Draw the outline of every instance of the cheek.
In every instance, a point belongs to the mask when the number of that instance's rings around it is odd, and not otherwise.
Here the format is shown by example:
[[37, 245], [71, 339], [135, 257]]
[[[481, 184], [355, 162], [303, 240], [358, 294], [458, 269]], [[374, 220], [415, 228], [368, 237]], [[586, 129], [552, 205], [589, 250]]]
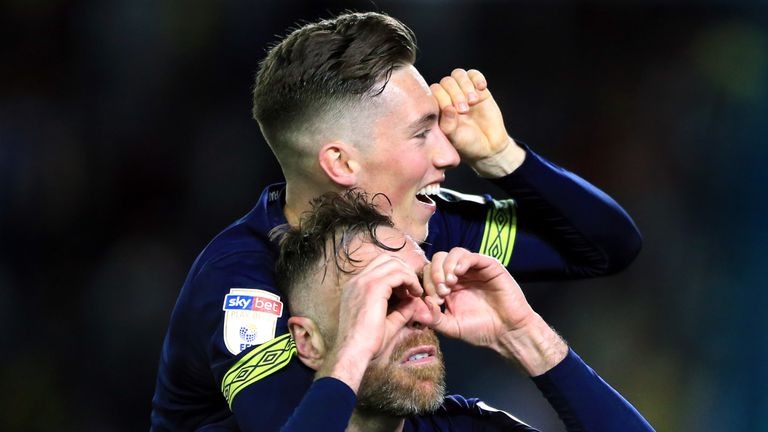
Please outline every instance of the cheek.
[[429, 167], [426, 157], [421, 150], [415, 151], [393, 146], [388, 153], [369, 166], [370, 181], [366, 188], [369, 193], [382, 192], [392, 201], [393, 206], [410, 205], [415, 198], [415, 193], [426, 177]]
[[421, 186], [427, 175], [428, 170], [428, 166], [425, 162], [422, 155], [417, 154], [411, 155], [404, 155], [391, 164], [392, 169], [390, 173], [394, 179], [400, 191], [408, 190], [415, 193], [416, 189]]
[[414, 195], [416, 186], [419, 184], [419, 178], [409, 171], [409, 166], [405, 163], [399, 160], [394, 160], [382, 169], [378, 178], [374, 178], [374, 182], [378, 184], [380, 191], [385, 193], [395, 207], [404, 202], [409, 202]]

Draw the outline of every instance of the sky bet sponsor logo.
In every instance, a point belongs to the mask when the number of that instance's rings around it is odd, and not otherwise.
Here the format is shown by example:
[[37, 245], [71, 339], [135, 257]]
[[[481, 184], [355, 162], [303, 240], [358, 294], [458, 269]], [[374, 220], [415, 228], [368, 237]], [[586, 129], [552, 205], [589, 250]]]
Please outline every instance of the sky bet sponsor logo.
[[280, 317], [282, 314], [283, 303], [278, 300], [257, 296], [251, 296], [235, 294], [228, 294], [225, 298], [223, 310], [228, 311], [232, 311], [236, 310], [262, 312], [274, 315]]

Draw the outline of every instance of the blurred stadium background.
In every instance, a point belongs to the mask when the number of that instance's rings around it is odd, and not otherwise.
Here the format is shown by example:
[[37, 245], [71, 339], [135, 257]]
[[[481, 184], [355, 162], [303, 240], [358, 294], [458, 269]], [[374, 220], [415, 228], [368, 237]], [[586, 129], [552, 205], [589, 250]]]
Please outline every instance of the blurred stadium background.
[[[594, 368], [633, 402], [660, 431], [768, 431], [767, 244], [768, 84], [768, 4], [743, 1], [463, 1], [459, 0], [293, 1], [4, 0], [0, 5], [0, 297], [0, 430], [146, 431], [160, 346], [175, 296], [194, 257], [213, 235], [250, 208], [264, 184], [280, 180], [280, 172], [250, 116], [250, 80], [267, 46], [297, 21], [325, 17], [345, 9], [385, 11], [413, 27], [421, 45], [417, 66], [430, 83], [460, 66], [482, 69], [505, 114], [508, 131], [547, 158], [582, 175], [614, 196], [634, 217], [645, 237], [644, 250], [629, 270], [601, 280], [525, 285], [532, 302]], [[449, 344], [449, 390], [478, 395], [545, 430], [562, 430], [532, 385], [488, 354]], [[449, 186], [474, 193], [488, 189], [463, 167], [449, 174]]]

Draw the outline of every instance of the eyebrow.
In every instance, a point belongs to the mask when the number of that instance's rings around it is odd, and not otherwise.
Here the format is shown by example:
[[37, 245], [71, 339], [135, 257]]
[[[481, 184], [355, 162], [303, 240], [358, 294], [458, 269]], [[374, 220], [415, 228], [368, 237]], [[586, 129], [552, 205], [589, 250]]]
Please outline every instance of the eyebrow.
[[438, 117], [436, 113], [428, 113], [423, 116], [419, 119], [409, 125], [408, 126], [408, 131], [415, 132], [424, 127], [430, 125], [436, 121]]

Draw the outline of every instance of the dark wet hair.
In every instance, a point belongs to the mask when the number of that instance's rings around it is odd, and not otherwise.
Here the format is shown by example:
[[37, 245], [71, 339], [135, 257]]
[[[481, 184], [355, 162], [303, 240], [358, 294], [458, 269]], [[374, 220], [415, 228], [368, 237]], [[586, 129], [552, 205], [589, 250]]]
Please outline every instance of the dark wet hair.
[[384, 250], [395, 251], [402, 249], [405, 244], [392, 246], [384, 244], [377, 238], [376, 231], [380, 226], [395, 227], [390, 217], [381, 213], [374, 202], [382, 200], [391, 205], [389, 200], [384, 194], [377, 194], [370, 198], [366, 193], [358, 189], [351, 189], [342, 193], [328, 192], [314, 199], [311, 204], [311, 210], [303, 214], [298, 228], [282, 225], [272, 230], [270, 236], [280, 244], [280, 251], [275, 270], [277, 284], [290, 298], [293, 291], [309, 280], [309, 276], [320, 270], [320, 262], [327, 263], [323, 268], [323, 279], [327, 273], [327, 269], [332, 259], [337, 275], [343, 273], [354, 273], [359, 267], [359, 261], [351, 257], [350, 245], [354, 239], [359, 238]]

